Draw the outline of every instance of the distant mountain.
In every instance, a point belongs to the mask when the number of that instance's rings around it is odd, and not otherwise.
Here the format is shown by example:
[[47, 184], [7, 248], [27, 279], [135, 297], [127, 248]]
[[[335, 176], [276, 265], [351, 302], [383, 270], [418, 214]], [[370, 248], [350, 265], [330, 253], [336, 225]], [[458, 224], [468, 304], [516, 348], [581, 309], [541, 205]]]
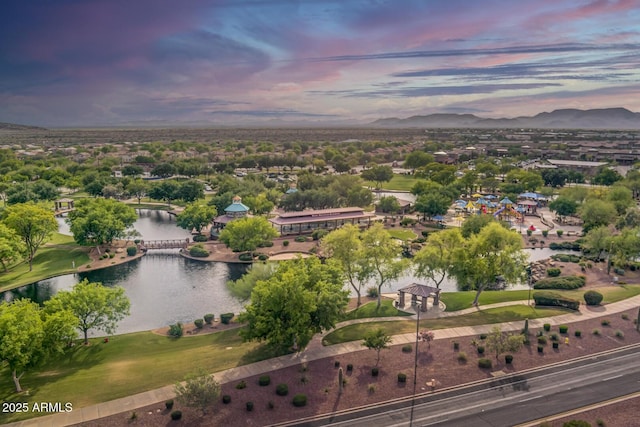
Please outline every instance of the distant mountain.
[[610, 108], [585, 110], [573, 109], [562, 109], [540, 113], [532, 117], [525, 116], [513, 118], [483, 118], [470, 114], [434, 114], [422, 116], [413, 116], [405, 119], [395, 118], [387, 118], [376, 120], [370, 124], [375, 127], [400, 128], [413, 128], [417, 127], [430, 128], [530, 128], [553, 129], [631, 129], [636, 130], [640, 129], [640, 113], [635, 113], [623, 108]]
[[11, 131], [18, 130], [46, 130], [45, 128], [34, 126], [23, 125], [8, 123], [4, 123], [0, 122], [0, 131], [5, 130], [13, 130]]

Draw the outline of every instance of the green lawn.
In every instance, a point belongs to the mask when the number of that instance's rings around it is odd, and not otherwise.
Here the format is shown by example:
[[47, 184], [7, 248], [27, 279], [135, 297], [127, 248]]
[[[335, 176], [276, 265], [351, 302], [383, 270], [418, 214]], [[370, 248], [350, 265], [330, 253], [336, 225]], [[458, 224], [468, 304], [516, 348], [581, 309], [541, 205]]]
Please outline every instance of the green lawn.
[[[536, 308], [524, 305], [510, 306], [484, 310], [469, 314], [445, 318], [424, 320], [420, 321], [420, 327], [424, 329], [440, 329], [464, 326], [472, 326], [486, 324], [490, 324], [529, 319], [557, 316], [563, 314], [572, 313], [574, 311], [556, 308]], [[346, 326], [336, 330], [327, 335], [323, 340], [323, 345], [331, 345], [345, 342], [361, 340], [366, 333], [379, 328], [384, 330], [386, 334], [393, 335], [415, 332], [416, 326], [414, 321], [408, 320], [406, 321], [392, 321], [370, 322]]]
[[45, 245], [45, 246], [56, 245], [76, 245], [73, 236], [69, 235], [66, 235], [58, 233], [54, 233], [51, 238]]
[[414, 239], [418, 237], [417, 236], [413, 231], [406, 229], [400, 229], [388, 228], [387, 231], [391, 236], [391, 237], [404, 241], [409, 241]]
[[377, 305], [377, 301], [370, 302], [360, 306], [358, 309], [350, 311], [344, 316], [343, 321], [356, 319], [380, 317], [409, 316], [413, 314], [394, 308], [393, 301], [386, 299], [381, 302], [380, 310], [376, 310]]
[[[413, 186], [417, 180], [414, 175], [402, 175], [394, 174], [394, 175], [390, 182], [382, 183], [381, 189], [385, 190], [404, 191], [410, 191]], [[365, 181], [366, 185], [372, 188], [375, 188], [376, 184], [375, 182]]]
[[[37, 371], [26, 372], [21, 383], [24, 389], [30, 391], [29, 396], [15, 394], [10, 373], [6, 367], [0, 368], [0, 393], [2, 401], [55, 402], [71, 402], [77, 408], [126, 396], [174, 383], [200, 367], [211, 373], [277, 356], [258, 343], [243, 343], [238, 334], [238, 328], [213, 334], [181, 338], [176, 340], [148, 332], [130, 334], [111, 337], [107, 344], [98, 339], [93, 339], [90, 346], [77, 345], [67, 354], [52, 361]], [[0, 424], [30, 417], [33, 414], [0, 414]]]

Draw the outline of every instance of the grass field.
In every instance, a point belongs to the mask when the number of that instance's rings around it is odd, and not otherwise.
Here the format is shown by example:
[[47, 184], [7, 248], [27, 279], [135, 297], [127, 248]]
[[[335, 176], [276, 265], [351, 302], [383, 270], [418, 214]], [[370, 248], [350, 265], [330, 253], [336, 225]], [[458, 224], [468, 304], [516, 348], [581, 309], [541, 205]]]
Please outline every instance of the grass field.
[[413, 313], [408, 313], [395, 308], [392, 300], [386, 299], [381, 302], [380, 310], [376, 310], [377, 306], [377, 302], [375, 301], [361, 305], [358, 309], [348, 312], [342, 320], [342, 321], [365, 318], [382, 317], [409, 316]]
[[[394, 174], [394, 175], [390, 182], [382, 183], [381, 189], [385, 190], [402, 191], [410, 191], [413, 185], [416, 183], [417, 179], [412, 175], [402, 175]], [[375, 188], [376, 184], [375, 182], [365, 181], [365, 184], [370, 187]]]
[[404, 241], [409, 241], [414, 239], [418, 237], [417, 236], [413, 231], [405, 229], [387, 229], [388, 233], [394, 238]]

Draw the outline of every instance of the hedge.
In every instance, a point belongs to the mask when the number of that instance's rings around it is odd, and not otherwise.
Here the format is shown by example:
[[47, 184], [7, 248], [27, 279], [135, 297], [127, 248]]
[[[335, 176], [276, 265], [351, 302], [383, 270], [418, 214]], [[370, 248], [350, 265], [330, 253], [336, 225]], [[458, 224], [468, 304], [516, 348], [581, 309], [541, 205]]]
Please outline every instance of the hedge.
[[586, 284], [586, 280], [585, 276], [562, 276], [560, 277], [551, 277], [542, 279], [537, 281], [534, 285], [534, 289], [556, 289], [569, 290], [576, 289], [582, 287]]
[[602, 302], [603, 298], [602, 294], [596, 291], [591, 290], [586, 292], [585, 292], [583, 296], [584, 299], [586, 304], [590, 306], [594, 306], [598, 305]]
[[234, 317], [234, 313], [223, 313], [220, 315], [220, 319], [221, 323], [225, 324], [229, 324], [231, 319]]
[[557, 306], [567, 308], [574, 310], [579, 310], [580, 301], [572, 299], [553, 292], [542, 291], [540, 292], [534, 292], [533, 296], [536, 306]]
[[582, 257], [578, 255], [570, 254], [555, 254], [549, 257], [555, 261], [564, 262], [569, 262], [576, 263], [580, 262], [580, 261]]
[[568, 250], [579, 251], [581, 250], [581, 246], [579, 242], [575, 241], [576, 242], [552, 242], [549, 244], [549, 248], [553, 250]]
[[127, 255], [129, 256], [133, 256], [137, 254], [137, 247], [133, 246], [130, 246], [126, 248]]
[[191, 247], [189, 251], [189, 254], [194, 257], [205, 257], [209, 256], [209, 252], [203, 247], [203, 245], [199, 243]]

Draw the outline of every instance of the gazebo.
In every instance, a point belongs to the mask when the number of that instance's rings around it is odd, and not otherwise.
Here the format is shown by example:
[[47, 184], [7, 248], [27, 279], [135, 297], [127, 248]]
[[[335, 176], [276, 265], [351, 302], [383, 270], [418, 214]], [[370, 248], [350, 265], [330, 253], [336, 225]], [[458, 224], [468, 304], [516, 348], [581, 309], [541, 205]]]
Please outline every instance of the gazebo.
[[440, 289], [422, 284], [413, 283], [413, 284], [407, 286], [398, 290], [399, 294], [398, 307], [401, 308], [405, 307], [405, 294], [411, 294], [411, 305], [413, 306], [416, 304], [419, 297], [421, 298], [421, 311], [426, 311], [427, 304], [427, 300], [429, 297], [433, 297], [433, 304], [436, 308], [439, 304], [439, 297]]

